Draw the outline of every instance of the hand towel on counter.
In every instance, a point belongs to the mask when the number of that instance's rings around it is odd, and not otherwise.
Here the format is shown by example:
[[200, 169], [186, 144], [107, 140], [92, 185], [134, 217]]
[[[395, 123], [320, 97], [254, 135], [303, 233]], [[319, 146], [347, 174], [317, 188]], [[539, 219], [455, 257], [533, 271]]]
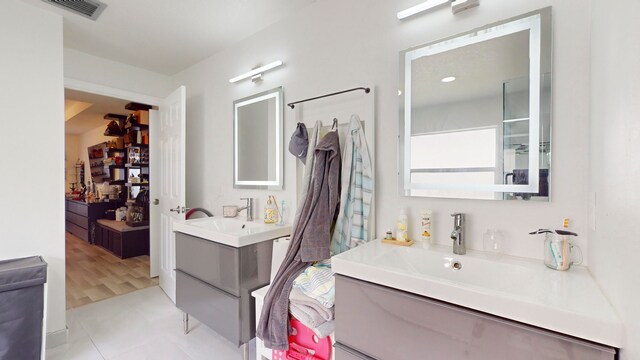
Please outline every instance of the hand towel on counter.
[[372, 166], [365, 135], [360, 119], [357, 115], [352, 115], [350, 122], [344, 153], [342, 169], [342, 181], [341, 208], [331, 242], [331, 255], [336, 255], [369, 241], [369, 215], [372, 204], [375, 184]]
[[[339, 143], [339, 137], [337, 132], [329, 132], [318, 143], [314, 150], [313, 169], [310, 186], [295, 227], [287, 253], [265, 297], [262, 311], [256, 333], [268, 348], [276, 350], [288, 350], [288, 336], [290, 331], [289, 314], [289, 297], [294, 279], [313, 262], [330, 258], [329, 247], [331, 236], [331, 226], [337, 214], [340, 195], [340, 169], [341, 159]], [[311, 159], [307, 158], [308, 166]]]
[[301, 291], [305, 295], [316, 300], [325, 307], [330, 308], [334, 306], [335, 296], [335, 277], [329, 263], [318, 263], [305, 269], [294, 281], [293, 286]]

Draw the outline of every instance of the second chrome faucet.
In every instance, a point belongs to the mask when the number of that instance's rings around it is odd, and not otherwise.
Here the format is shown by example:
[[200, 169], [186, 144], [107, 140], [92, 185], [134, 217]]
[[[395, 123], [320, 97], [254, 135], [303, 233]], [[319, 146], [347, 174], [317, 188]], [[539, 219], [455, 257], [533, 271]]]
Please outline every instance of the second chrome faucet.
[[462, 255], [466, 254], [466, 247], [464, 233], [464, 229], [465, 219], [463, 213], [454, 213], [450, 215], [454, 218], [454, 225], [453, 230], [451, 234], [451, 238], [453, 241], [453, 253], [458, 255]]

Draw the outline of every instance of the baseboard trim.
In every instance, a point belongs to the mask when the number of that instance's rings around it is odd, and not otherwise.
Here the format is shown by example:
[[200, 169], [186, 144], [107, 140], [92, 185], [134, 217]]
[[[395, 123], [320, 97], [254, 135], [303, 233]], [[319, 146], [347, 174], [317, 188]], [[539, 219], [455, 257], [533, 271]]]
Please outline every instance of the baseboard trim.
[[68, 335], [69, 331], [67, 327], [64, 329], [52, 332], [46, 334], [46, 349], [50, 349], [67, 343], [68, 341]]

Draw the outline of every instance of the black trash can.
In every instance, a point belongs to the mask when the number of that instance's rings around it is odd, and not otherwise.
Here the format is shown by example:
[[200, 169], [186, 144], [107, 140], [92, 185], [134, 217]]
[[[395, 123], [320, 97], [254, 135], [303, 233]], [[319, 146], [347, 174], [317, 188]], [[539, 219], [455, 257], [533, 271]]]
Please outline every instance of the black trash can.
[[43, 330], [44, 284], [46, 282], [47, 266], [46, 262], [38, 256], [0, 261], [0, 360], [38, 360], [41, 356]]

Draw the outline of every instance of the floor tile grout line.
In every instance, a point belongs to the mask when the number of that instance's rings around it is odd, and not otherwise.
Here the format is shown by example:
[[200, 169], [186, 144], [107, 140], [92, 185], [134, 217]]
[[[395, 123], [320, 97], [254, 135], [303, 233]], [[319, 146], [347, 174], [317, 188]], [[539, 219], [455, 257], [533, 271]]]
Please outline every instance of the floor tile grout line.
[[[88, 332], [80, 318], [79, 319], [77, 314], [74, 314], [79, 325], [87, 336], [95, 349], [103, 360], [107, 360], [106, 359], [98, 347], [95, 343], [94, 340], [89, 332]], [[74, 313], [77, 311], [73, 311]], [[72, 310], [74, 309], [69, 309]]]

